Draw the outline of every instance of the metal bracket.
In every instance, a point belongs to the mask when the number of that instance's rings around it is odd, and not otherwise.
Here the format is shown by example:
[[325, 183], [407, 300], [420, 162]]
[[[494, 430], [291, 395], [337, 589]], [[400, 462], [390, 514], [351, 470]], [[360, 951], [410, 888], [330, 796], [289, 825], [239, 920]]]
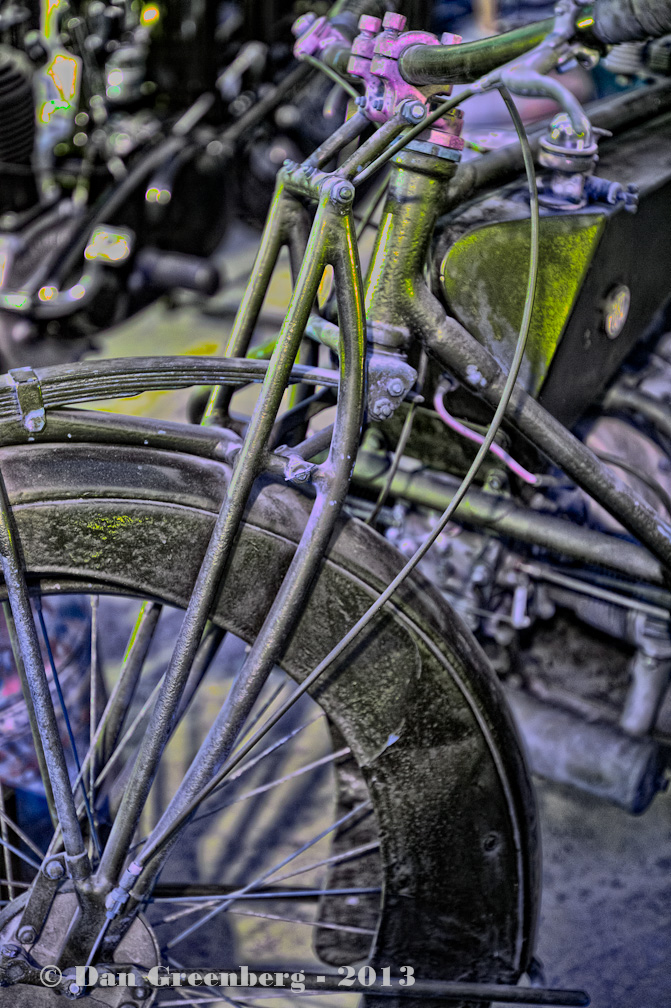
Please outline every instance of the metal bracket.
[[29, 946], [36, 941], [42, 930], [61, 882], [66, 877], [65, 857], [62, 853], [49, 859], [42, 865], [42, 869], [35, 879], [26, 905], [16, 931], [16, 938], [22, 945]]
[[38, 377], [30, 367], [21, 367], [9, 371], [10, 386], [14, 392], [20, 421], [25, 429], [30, 433], [36, 433], [42, 430], [46, 424], [46, 415], [42, 395], [41, 385]]

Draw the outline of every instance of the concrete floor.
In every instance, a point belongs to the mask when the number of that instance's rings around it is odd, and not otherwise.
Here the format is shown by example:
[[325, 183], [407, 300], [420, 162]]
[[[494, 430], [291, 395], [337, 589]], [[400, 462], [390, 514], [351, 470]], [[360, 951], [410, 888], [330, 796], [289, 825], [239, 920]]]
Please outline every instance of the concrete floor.
[[671, 796], [660, 794], [643, 816], [635, 817], [605, 803], [558, 785], [537, 781], [543, 848], [543, 897], [538, 949], [548, 985], [587, 989], [595, 1008], [659, 1008], [671, 1004], [671, 841]]

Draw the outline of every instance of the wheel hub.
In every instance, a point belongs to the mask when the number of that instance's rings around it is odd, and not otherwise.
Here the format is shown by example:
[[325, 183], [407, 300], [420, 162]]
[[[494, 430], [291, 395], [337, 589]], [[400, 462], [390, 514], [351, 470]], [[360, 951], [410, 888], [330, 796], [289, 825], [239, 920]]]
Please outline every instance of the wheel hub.
[[[125, 984], [89, 987], [82, 990], [76, 982], [75, 969], [63, 969], [61, 978], [57, 969], [46, 973], [42, 982], [38, 979], [45, 968], [57, 964], [64, 948], [66, 938], [79, 906], [76, 892], [60, 891], [55, 897], [46, 920], [37, 940], [29, 947], [20, 943], [17, 936], [21, 929], [22, 908], [7, 922], [0, 932], [0, 950], [2, 954], [6, 986], [0, 987], [0, 1008], [53, 1008], [64, 1003], [62, 996], [86, 1004], [93, 1002], [113, 1008], [148, 1008], [155, 1000], [155, 990], [143, 982], [136, 970], [137, 985]], [[141, 963], [143, 970], [160, 964], [160, 951], [153, 932], [145, 918], [139, 914], [116, 948], [111, 961], [96, 967], [100, 976], [114, 971], [114, 964], [123, 964], [130, 974], [128, 964]]]

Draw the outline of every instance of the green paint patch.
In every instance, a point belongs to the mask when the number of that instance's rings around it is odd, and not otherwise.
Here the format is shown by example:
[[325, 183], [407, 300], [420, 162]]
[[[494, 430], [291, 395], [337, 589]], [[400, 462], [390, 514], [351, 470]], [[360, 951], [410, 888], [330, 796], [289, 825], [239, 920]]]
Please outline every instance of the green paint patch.
[[[529, 265], [530, 232], [528, 219], [497, 222], [480, 227], [458, 239], [448, 252], [442, 264], [442, 279], [450, 307], [455, 315], [506, 368], [510, 365], [523, 314]], [[553, 357], [598, 244], [604, 225], [603, 215], [573, 215], [541, 217], [539, 275], [528, 343], [521, 378], [532, 395], [539, 391]]]
[[105, 540], [115, 535], [123, 529], [133, 526], [143, 524], [147, 521], [152, 522], [151, 518], [146, 519], [138, 517], [132, 517], [128, 515], [120, 515], [116, 516], [102, 516], [86, 523], [86, 529], [97, 534], [101, 540]]

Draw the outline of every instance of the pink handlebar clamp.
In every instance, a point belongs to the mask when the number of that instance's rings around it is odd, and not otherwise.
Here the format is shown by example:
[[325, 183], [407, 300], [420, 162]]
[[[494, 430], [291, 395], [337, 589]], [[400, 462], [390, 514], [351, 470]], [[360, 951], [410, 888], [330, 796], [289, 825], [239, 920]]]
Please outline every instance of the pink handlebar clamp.
[[[348, 73], [363, 80], [366, 92], [358, 102], [362, 111], [373, 122], [380, 124], [387, 122], [398, 110], [402, 103], [407, 102], [406, 109], [419, 102], [425, 109], [429, 98], [439, 93], [447, 96], [451, 90], [450, 86], [436, 85], [420, 88], [405, 81], [400, 72], [398, 58], [410, 45], [425, 45], [454, 44], [462, 41], [460, 36], [445, 32], [439, 40], [434, 34], [424, 31], [404, 31], [406, 20], [403, 15], [388, 12], [383, 21], [365, 14], [359, 21], [360, 33], [352, 43], [352, 53], [348, 66]], [[439, 120], [418, 139], [420, 143], [460, 152], [464, 144], [460, 137], [462, 123], [461, 112], [457, 111], [446, 118]]]

